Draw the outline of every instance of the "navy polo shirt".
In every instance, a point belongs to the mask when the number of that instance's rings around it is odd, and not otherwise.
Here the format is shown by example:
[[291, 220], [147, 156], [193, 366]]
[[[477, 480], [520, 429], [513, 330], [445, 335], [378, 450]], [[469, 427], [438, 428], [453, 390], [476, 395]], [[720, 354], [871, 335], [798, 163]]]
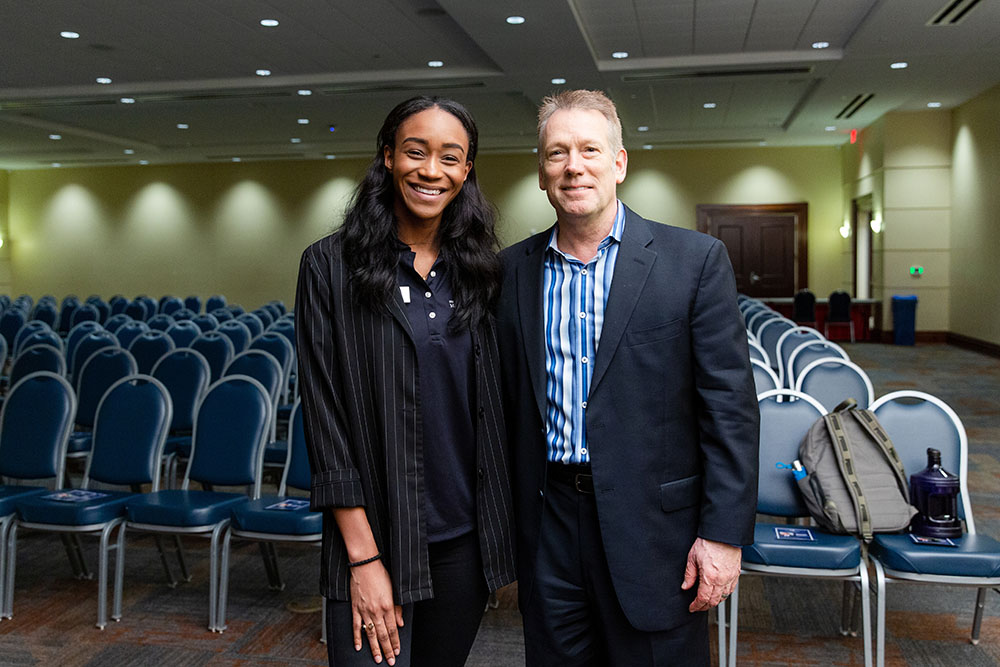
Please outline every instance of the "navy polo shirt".
[[455, 538], [475, 529], [475, 495], [476, 447], [474, 424], [475, 379], [471, 333], [466, 329], [453, 333], [448, 329], [454, 310], [454, 303], [447, 262], [438, 257], [425, 281], [413, 267], [415, 255], [407, 246], [402, 246], [398, 268], [398, 285], [415, 344], [421, 393], [424, 502], [428, 542], [435, 542]]

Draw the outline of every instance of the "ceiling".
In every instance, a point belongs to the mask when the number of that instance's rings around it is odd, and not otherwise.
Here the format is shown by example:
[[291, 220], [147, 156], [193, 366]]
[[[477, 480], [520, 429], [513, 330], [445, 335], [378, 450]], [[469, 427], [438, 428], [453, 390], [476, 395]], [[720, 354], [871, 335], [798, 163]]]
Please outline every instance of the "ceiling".
[[[991, 0], [346, 0], [37, 0], [5, 3], [0, 29], [0, 170], [73, 166], [313, 159], [370, 155], [381, 120], [394, 104], [414, 94], [441, 94], [463, 101], [479, 121], [482, 152], [528, 152], [534, 147], [534, 111], [544, 94], [566, 87], [602, 88], [618, 103], [628, 150], [693, 146], [791, 146], [844, 144], [852, 128], [864, 128], [888, 111], [954, 107], [1000, 82], [1000, 2]], [[524, 23], [509, 25], [508, 16], [523, 16]], [[277, 19], [277, 27], [261, 26], [261, 19]], [[78, 39], [61, 38], [61, 31], [76, 31]]]

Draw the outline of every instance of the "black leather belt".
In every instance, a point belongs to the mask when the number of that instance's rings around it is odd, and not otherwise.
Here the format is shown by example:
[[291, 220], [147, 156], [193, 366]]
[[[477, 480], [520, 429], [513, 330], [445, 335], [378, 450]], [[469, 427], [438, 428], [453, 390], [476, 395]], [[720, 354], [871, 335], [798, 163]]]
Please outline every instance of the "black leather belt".
[[570, 485], [579, 493], [593, 495], [594, 491], [593, 477], [590, 465], [582, 464], [566, 464], [554, 462], [547, 462], [547, 476], [549, 480]]

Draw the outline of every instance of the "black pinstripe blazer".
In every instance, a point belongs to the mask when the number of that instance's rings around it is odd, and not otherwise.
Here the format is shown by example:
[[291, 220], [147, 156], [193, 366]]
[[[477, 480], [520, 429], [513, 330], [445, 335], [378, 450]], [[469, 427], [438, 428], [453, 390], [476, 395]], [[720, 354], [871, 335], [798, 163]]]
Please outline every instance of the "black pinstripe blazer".
[[[421, 395], [418, 364], [412, 334], [398, 292], [386, 315], [356, 302], [342, 258], [340, 234], [333, 234], [311, 245], [302, 255], [295, 305], [299, 381], [306, 438], [312, 472], [311, 508], [324, 513], [321, 582], [322, 595], [339, 601], [349, 599], [349, 572], [345, 546], [329, 508], [363, 506], [393, 584], [395, 603], [404, 604], [432, 597], [424, 516], [421, 400], [435, 400]], [[476, 380], [477, 524], [486, 582], [492, 591], [515, 579], [510, 486], [500, 391], [496, 334], [492, 323], [472, 331]]]

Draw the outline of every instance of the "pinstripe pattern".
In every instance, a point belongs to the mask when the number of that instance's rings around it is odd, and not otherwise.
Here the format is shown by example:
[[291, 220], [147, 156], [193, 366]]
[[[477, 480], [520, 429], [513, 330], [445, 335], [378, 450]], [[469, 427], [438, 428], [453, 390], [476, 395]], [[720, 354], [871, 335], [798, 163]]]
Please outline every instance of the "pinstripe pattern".
[[545, 254], [543, 273], [543, 304], [545, 337], [547, 457], [549, 461], [565, 463], [589, 463], [590, 457], [587, 448], [585, 413], [593, 369], [603, 327], [604, 315], [624, 226], [624, 207], [619, 200], [617, 214], [610, 233], [599, 245], [597, 255], [587, 264], [560, 251], [557, 246], [557, 227], [553, 229]]
[[[409, 325], [397, 296], [387, 316], [357, 303], [350, 289], [347, 272], [342, 262], [340, 237], [336, 233], [308, 247], [302, 256], [295, 307], [298, 362], [305, 432], [312, 472], [311, 507], [317, 511], [340, 507], [363, 506], [393, 584], [395, 601], [401, 605], [432, 597], [423, 512], [422, 427], [417, 359]], [[514, 577], [510, 487], [500, 395], [496, 336], [492, 324], [472, 332], [477, 384], [477, 516], [485, 579], [492, 591], [512, 581]], [[320, 586], [325, 597], [348, 600], [349, 576], [346, 550], [331, 513], [325, 512]]]

